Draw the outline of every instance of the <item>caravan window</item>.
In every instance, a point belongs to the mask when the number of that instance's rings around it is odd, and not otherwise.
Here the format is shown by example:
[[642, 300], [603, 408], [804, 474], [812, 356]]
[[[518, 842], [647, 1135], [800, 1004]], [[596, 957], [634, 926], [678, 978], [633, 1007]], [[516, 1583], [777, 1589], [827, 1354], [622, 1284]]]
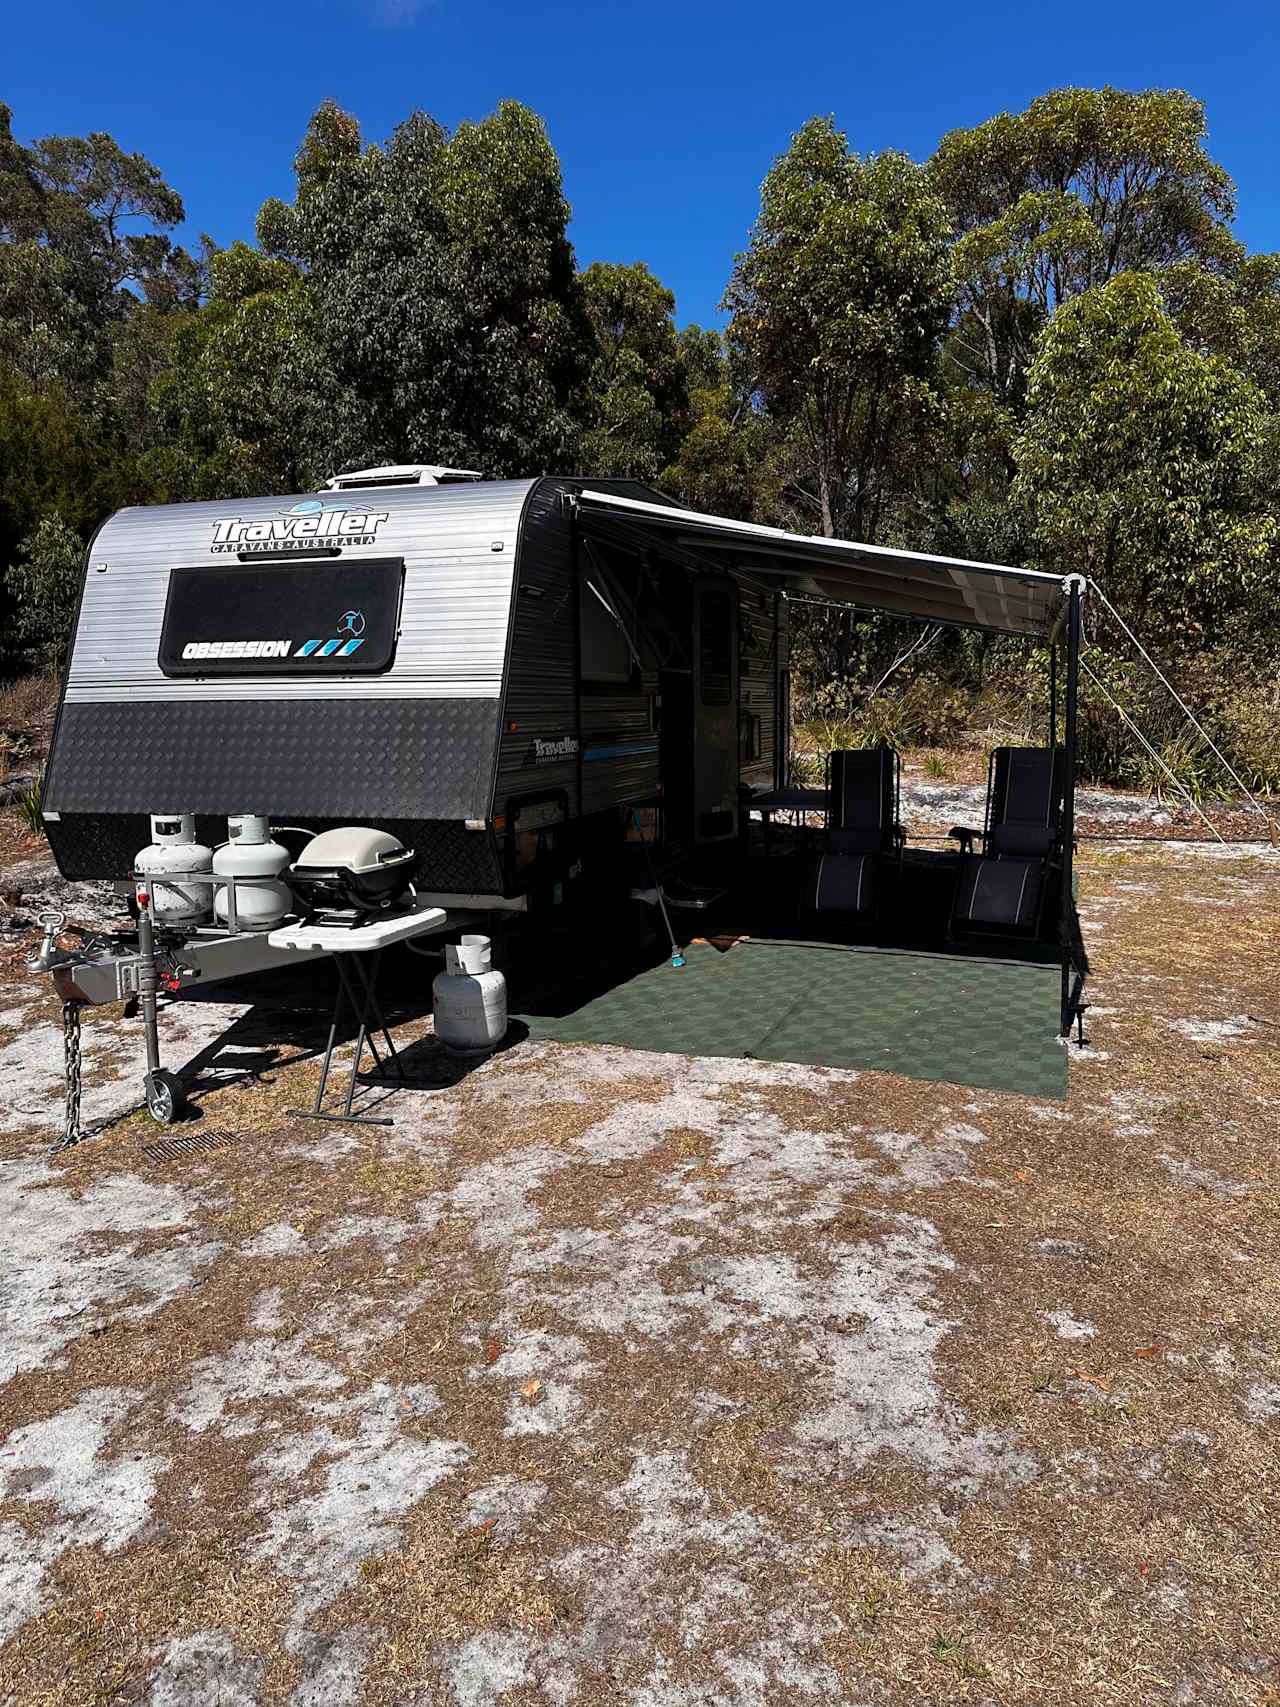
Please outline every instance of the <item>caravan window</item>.
[[282, 563], [181, 567], [171, 570], [158, 661], [163, 674], [173, 677], [377, 674], [390, 666], [395, 652], [404, 565], [400, 559], [317, 562], [299, 553], [299, 560]]
[[583, 566], [579, 581], [580, 629], [580, 676], [585, 683], [632, 684], [637, 669], [634, 597], [629, 577], [589, 559]]

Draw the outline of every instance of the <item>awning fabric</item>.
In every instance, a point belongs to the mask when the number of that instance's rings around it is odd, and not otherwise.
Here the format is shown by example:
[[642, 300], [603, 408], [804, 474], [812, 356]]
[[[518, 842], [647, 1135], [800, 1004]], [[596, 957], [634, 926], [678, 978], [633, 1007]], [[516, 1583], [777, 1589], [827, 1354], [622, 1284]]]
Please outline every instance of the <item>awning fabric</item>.
[[577, 497], [579, 519], [593, 531], [661, 539], [779, 585], [796, 597], [824, 600], [921, 619], [1047, 639], [1054, 636], [1065, 609], [1064, 583], [1061, 577], [1023, 569], [799, 534], [586, 488]]

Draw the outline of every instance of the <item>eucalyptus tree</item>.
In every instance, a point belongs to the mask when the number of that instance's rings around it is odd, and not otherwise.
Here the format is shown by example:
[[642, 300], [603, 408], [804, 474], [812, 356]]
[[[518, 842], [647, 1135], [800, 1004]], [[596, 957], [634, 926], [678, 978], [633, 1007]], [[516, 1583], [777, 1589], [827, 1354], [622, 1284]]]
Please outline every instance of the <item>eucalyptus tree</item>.
[[297, 194], [292, 205], [269, 201], [259, 216], [259, 236], [268, 253], [298, 265], [315, 308], [315, 325], [337, 384], [353, 403], [348, 417], [358, 425], [347, 452], [371, 458], [442, 461], [506, 475], [574, 465], [594, 340], [574, 266], [558, 160], [539, 118], [510, 100], [481, 122], [461, 124], [451, 135], [423, 113], [404, 121], [384, 146], [363, 144], [355, 120], [328, 103], [315, 114], [297, 161]]
[[929, 412], [938, 345], [951, 309], [952, 279], [947, 211], [923, 169], [898, 152], [858, 157], [829, 119], [815, 118], [807, 122], [765, 178], [749, 249], [738, 257], [724, 303], [732, 316], [728, 337], [762, 410], [793, 451], [788, 493], [810, 525], [829, 536], [875, 537], [887, 496], [902, 473], [902, 449], [916, 422]]
[[1271, 493], [1265, 487], [1268, 412], [1260, 389], [1219, 357], [1196, 351], [1180, 336], [1150, 275], [1126, 271], [1060, 306], [1043, 335], [1030, 374], [1025, 425], [1013, 449], [1017, 470], [1013, 491], [1031, 526], [1041, 568], [1086, 572], [1143, 627], [1199, 643], [1211, 638], [1218, 616], [1262, 595], [1277, 526]]
[[581, 447], [581, 465], [593, 474], [626, 476], [652, 482], [672, 460], [689, 425], [689, 383], [682, 342], [674, 326], [675, 298], [642, 262], [629, 265], [595, 262], [581, 275], [581, 288], [597, 347], [588, 378], [587, 428]]
[[1157, 271], [1192, 259], [1216, 269], [1239, 259], [1240, 250], [1229, 229], [1235, 210], [1233, 182], [1207, 151], [1204, 105], [1182, 90], [1131, 91], [1064, 87], [1039, 97], [1019, 114], [1001, 113], [973, 128], [952, 131], [943, 138], [929, 166], [934, 184], [946, 201], [957, 236], [955, 260], [959, 292], [957, 321], [947, 353], [961, 371], [1006, 401], [1020, 398], [1039, 332], [1060, 305], [1126, 271]]

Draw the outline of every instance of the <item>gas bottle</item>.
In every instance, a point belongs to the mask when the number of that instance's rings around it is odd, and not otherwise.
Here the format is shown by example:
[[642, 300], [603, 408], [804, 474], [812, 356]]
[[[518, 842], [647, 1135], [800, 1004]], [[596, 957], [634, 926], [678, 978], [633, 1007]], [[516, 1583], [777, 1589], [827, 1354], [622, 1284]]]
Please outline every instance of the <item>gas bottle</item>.
[[[256, 814], [238, 814], [227, 817], [229, 841], [218, 847], [212, 858], [213, 874], [223, 877], [276, 879], [290, 861], [289, 851], [272, 839], [268, 817]], [[287, 885], [279, 880], [268, 883], [236, 884], [236, 918], [241, 928], [251, 930], [271, 928], [280, 923], [292, 907], [292, 895]], [[219, 887], [213, 900], [217, 920], [225, 923], [229, 916], [229, 890]]]
[[506, 981], [502, 973], [491, 967], [491, 939], [477, 935], [462, 935], [459, 945], [445, 944], [445, 969], [434, 978], [433, 995], [435, 1032], [452, 1055], [479, 1056], [491, 1052], [505, 1037], [508, 1023]]
[[151, 898], [152, 916], [158, 924], [169, 926], [191, 926], [206, 920], [210, 912], [211, 886], [206, 883], [184, 885], [174, 880], [184, 875], [210, 874], [214, 868], [211, 849], [196, 841], [194, 815], [187, 813], [157, 813], [150, 816], [153, 843], [136, 854], [134, 865], [135, 874], [146, 881]]

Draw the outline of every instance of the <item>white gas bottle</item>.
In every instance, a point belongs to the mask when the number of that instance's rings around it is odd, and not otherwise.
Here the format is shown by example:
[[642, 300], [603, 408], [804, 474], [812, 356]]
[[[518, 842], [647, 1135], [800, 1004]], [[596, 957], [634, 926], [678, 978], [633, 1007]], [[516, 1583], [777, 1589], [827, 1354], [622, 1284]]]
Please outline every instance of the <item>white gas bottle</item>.
[[211, 849], [196, 841], [194, 815], [186, 813], [157, 813], [151, 815], [152, 844], [138, 852], [134, 862], [135, 875], [145, 880], [151, 899], [152, 916], [158, 924], [169, 926], [190, 926], [206, 920], [210, 913], [211, 889], [209, 884], [183, 884], [175, 880], [184, 875], [210, 874], [214, 868]]
[[[227, 817], [229, 841], [217, 848], [212, 860], [213, 874], [222, 877], [277, 879], [290, 861], [289, 851], [272, 839], [268, 817], [256, 814], [240, 814]], [[236, 883], [236, 911], [239, 927], [249, 930], [271, 928], [280, 923], [292, 906], [292, 895], [284, 881]], [[219, 887], [213, 900], [217, 920], [225, 923], [230, 916], [229, 890]]]
[[508, 1028], [506, 978], [491, 966], [491, 941], [487, 936], [463, 935], [458, 945], [445, 944], [445, 969], [434, 978], [433, 991], [435, 1033], [451, 1053], [464, 1056], [488, 1054], [502, 1041]]

